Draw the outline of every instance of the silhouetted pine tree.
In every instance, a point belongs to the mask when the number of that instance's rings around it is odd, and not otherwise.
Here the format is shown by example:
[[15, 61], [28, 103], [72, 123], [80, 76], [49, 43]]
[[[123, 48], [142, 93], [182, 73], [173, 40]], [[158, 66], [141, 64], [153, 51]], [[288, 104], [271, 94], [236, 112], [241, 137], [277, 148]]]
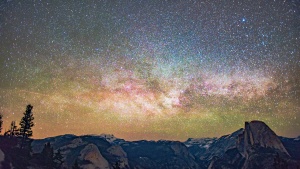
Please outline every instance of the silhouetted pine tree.
[[12, 121], [11, 123], [11, 127], [10, 132], [11, 130], [10, 134], [13, 138], [13, 136], [18, 136], [19, 134], [19, 130], [16, 125], [15, 121]]
[[52, 169], [54, 166], [54, 157], [53, 159], [54, 155], [53, 148], [52, 148], [50, 143], [49, 142], [45, 144], [41, 154], [42, 154], [43, 160], [43, 162], [46, 167], [47, 168]]
[[0, 134], [2, 132], [2, 128], [3, 120], [2, 119], [3, 115], [1, 113], [0, 115]]
[[23, 169], [27, 168], [29, 166], [29, 162], [31, 158], [31, 143], [30, 141], [25, 144], [24, 144], [23, 148], [20, 148], [20, 138], [16, 137], [9, 137], [11, 138], [6, 137], [2, 137], [2, 141], [0, 144], [0, 149], [4, 152], [5, 156], [4, 155], [4, 160], [2, 163], [2, 168], [4, 169], [6, 168]]
[[3, 134], [6, 136], [15, 137], [13, 136], [18, 136], [19, 134], [19, 130], [15, 124], [15, 121], [12, 121], [11, 123], [10, 130], [7, 131]]
[[120, 162], [118, 161], [113, 165], [113, 169], [121, 169]]
[[73, 166], [72, 165], [72, 169], [80, 169], [79, 164], [78, 166], [78, 161], [76, 159], [75, 162]]
[[28, 138], [32, 136], [32, 129], [31, 129], [34, 125], [33, 121], [34, 119], [32, 111], [33, 108], [34, 107], [29, 104], [28, 106], [27, 104], [26, 111], [25, 110], [24, 115], [21, 120], [20, 123], [20, 134], [22, 137], [22, 143], [21, 148], [23, 145], [24, 141]]
[[61, 153], [61, 151], [62, 150], [58, 149], [54, 156], [54, 160], [53, 158], [54, 162], [55, 168], [61, 168], [61, 167], [63, 163], [63, 157]]

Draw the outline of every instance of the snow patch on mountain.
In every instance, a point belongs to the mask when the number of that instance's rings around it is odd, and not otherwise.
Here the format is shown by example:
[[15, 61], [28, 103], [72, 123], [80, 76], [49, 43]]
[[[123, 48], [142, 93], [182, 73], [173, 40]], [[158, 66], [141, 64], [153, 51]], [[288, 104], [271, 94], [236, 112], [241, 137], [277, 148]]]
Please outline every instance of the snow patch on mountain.
[[189, 138], [187, 141], [183, 142], [187, 147], [189, 147], [197, 145], [198, 147], [208, 149], [211, 145], [212, 144], [218, 139], [216, 138]]
[[110, 143], [112, 143], [118, 139], [119, 138], [117, 138], [112, 134], [102, 134], [99, 136], [103, 138]]

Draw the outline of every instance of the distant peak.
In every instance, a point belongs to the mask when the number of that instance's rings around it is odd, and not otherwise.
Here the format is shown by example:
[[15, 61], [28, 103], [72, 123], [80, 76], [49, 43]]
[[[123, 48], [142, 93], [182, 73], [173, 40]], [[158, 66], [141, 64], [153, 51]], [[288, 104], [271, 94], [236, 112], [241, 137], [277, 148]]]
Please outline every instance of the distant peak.
[[118, 139], [119, 138], [117, 138], [112, 134], [102, 134], [99, 136], [105, 139], [105, 140], [111, 143]]
[[99, 135], [102, 137], [113, 138], [114, 138], [116, 137], [112, 134], [107, 134], [103, 133]]
[[253, 120], [249, 123], [257, 123], [266, 124], [262, 121], [256, 120]]
[[246, 147], [250, 147], [254, 145], [258, 145], [262, 147], [268, 147], [277, 149], [287, 154], [289, 153], [287, 151], [280, 140], [273, 130], [270, 129], [268, 125], [261, 121], [255, 120], [250, 122], [245, 122], [244, 142]]

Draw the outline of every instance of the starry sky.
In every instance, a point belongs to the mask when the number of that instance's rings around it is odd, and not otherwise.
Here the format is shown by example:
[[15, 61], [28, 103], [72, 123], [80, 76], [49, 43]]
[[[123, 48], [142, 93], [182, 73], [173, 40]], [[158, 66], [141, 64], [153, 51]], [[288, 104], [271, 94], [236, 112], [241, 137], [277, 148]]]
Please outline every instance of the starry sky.
[[218, 137], [243, 127], [245, 121], [258, 120], [265, 121], [278, 135], [293, 137], [300, 136], [300, 0], [152, 0], [89, 0], [85, 1], [75, 0], [64, 1], [58, 0], [0, 0], [0, 111], [4, 117], [4, 130], [8, 130], [11, 121], [16, 120], [18, 124], [27, 105], [32, 103], [34, 116], [33, 138], [42, 138], [69, 133], [79, 135], [108, 133], [127, 140], [157, 140], [161, 139], [178, 140], [202, 137]]

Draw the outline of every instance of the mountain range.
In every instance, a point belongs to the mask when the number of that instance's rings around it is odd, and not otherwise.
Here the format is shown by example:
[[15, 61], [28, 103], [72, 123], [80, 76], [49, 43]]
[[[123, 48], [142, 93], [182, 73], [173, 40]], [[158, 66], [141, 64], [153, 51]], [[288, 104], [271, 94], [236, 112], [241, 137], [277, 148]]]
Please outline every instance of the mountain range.
[[[190, 138], [184, 142], [163, 140], [155, 141], [139, 140], [141, 141], [128, 141], [114, 137], [113, 135], [88, 135], [78, 136], [69, 134], [42, 139], [36, 139], [31, 141], [31, 154], [35, 155], [43, 152], [47, 143], [49, 143], [54, 152], [60, 151], [63, 158], [63, 162], [60, 168], [72, 168], [76, 162], [81, 169], [111, 169], [115, 168], [132, 169], [202, 169], [206, 168], [211, 169], [253, 169], [262, 168], [266, 169], [277, 168], [300, 169], [300, 137], [294, 138], [289, 138], [277, 136], [263, 121], [252, 121], [250, 122], [245, 122], [245, 127], [238, 130], [228, 135], [223, 136], [219, 138]], [[9, 151], [5, 148], [0, 147], [0, 161], [4, 164], [6, 160], [12, 159]], [[26, 168], [37, 169], [48, 168], [45, 165], [39, 166], [36, 160], [29, 160], [29, 166]], [[12, 164], [7, 166], [13, 168]]]

